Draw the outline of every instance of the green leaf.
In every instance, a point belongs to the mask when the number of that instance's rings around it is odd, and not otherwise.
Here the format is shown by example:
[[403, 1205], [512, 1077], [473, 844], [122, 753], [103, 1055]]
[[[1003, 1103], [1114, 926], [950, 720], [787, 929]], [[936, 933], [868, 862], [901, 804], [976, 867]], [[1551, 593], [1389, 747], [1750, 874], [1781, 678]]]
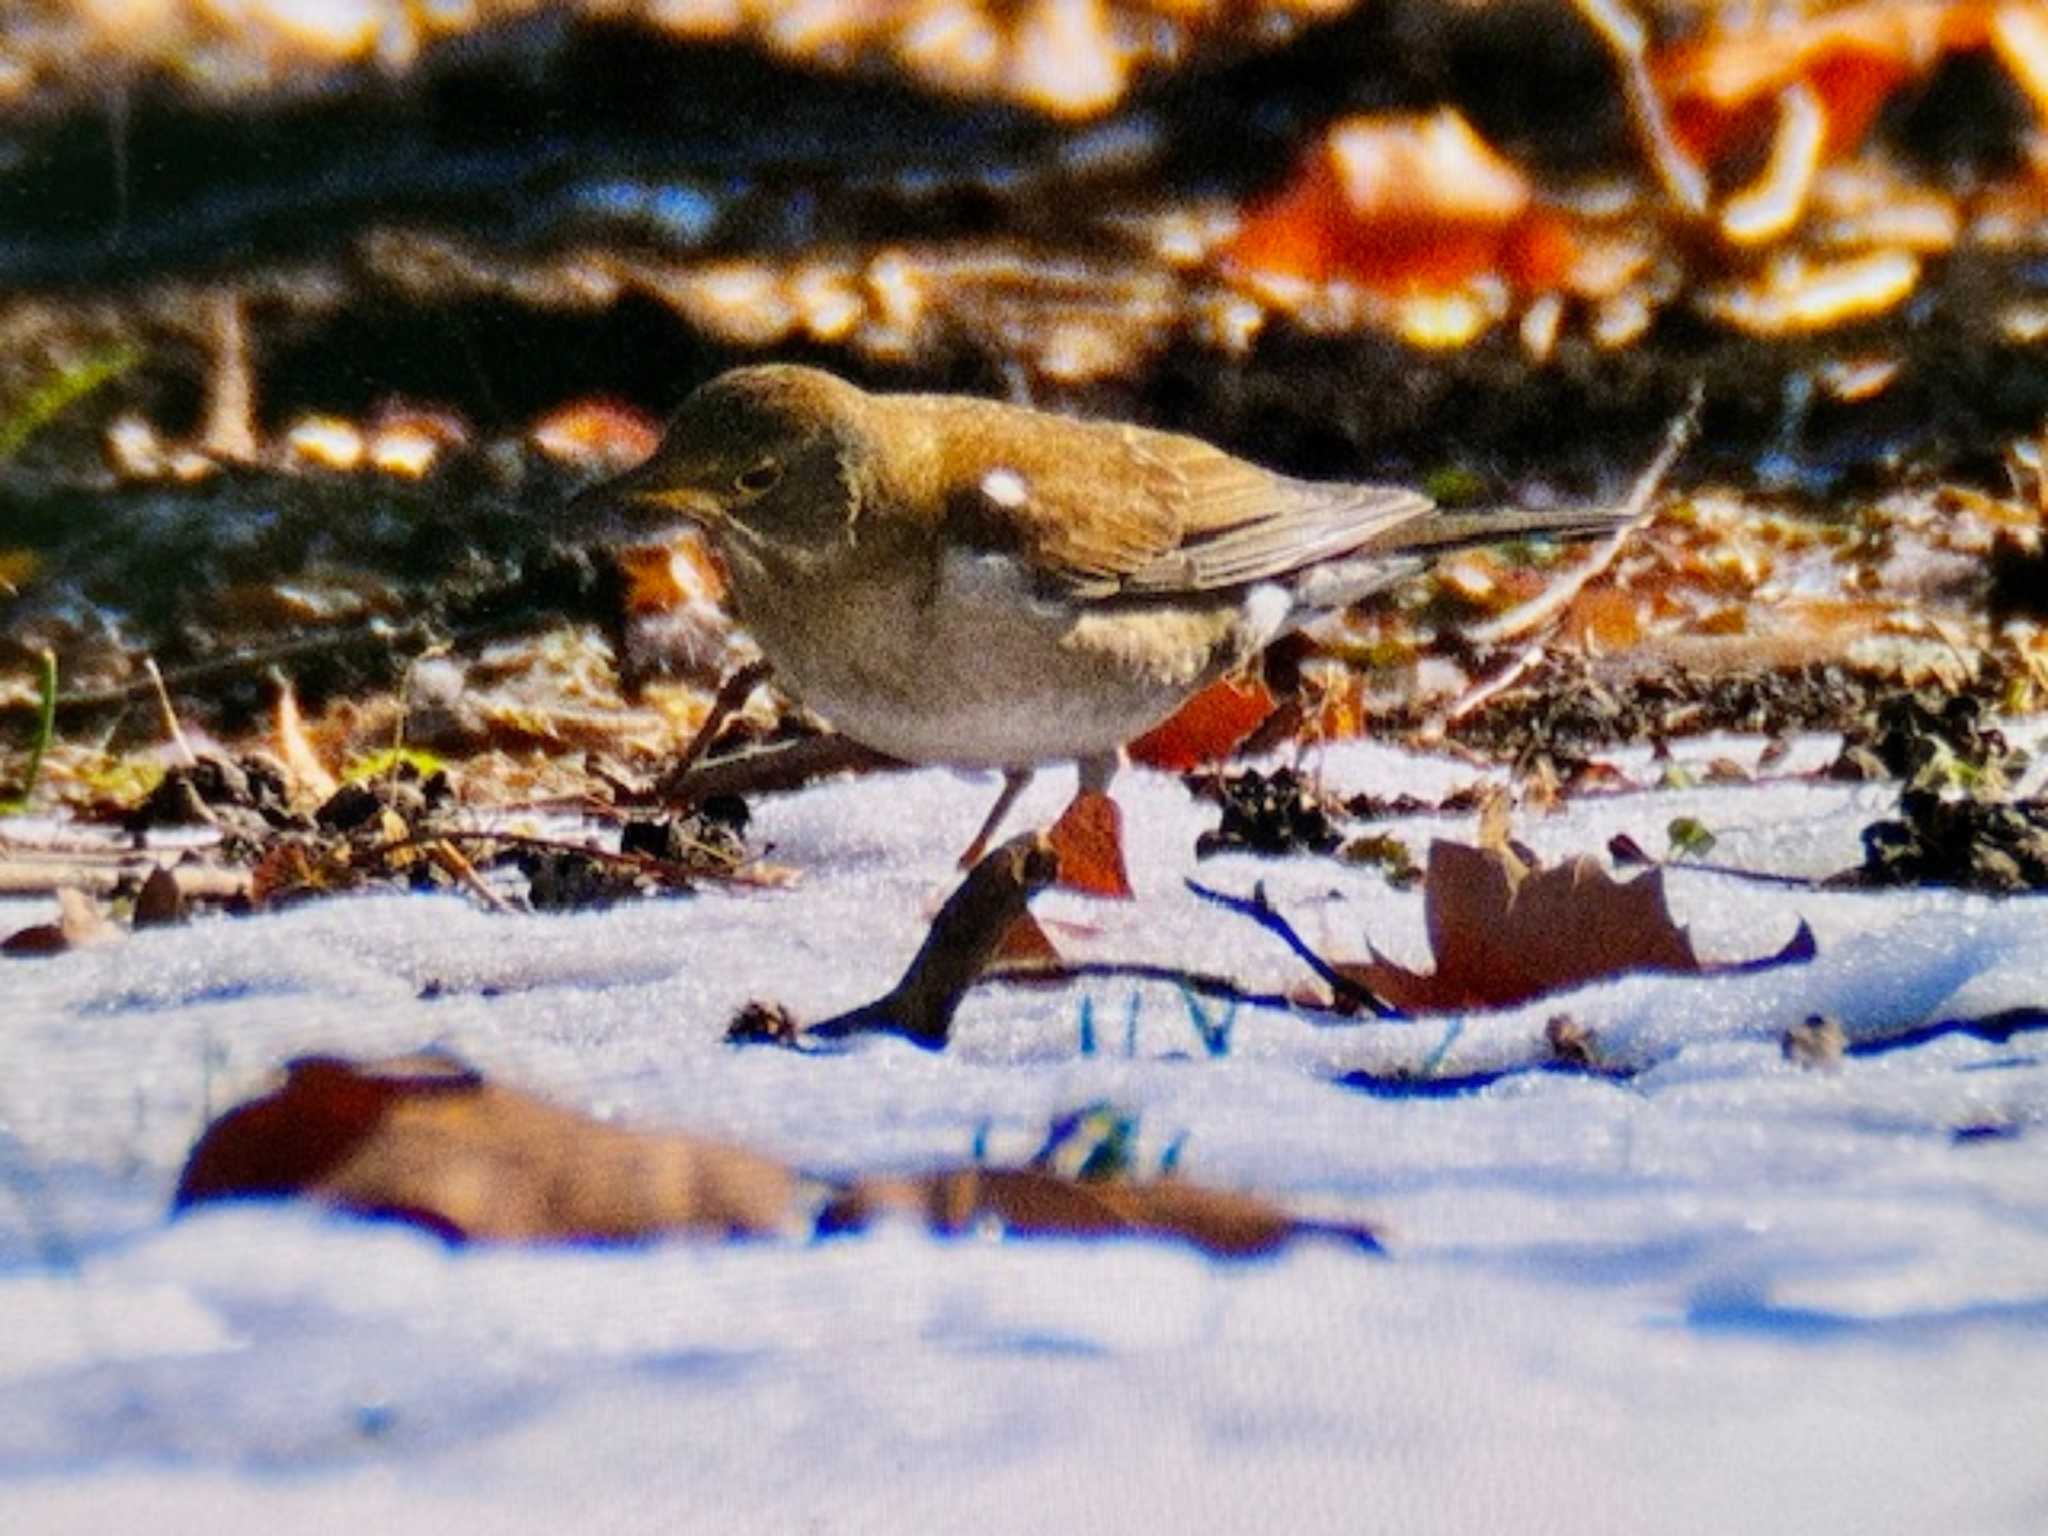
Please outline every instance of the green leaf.
[[123, 344], [94, 352], [76, 364], [62, 369], [29, 393], [25, 400], [0, 417], [0, 465], [12, 459], [35, 435], [73, 405], [108, 382], [128, 372], [142, 360], [142, 351], [133, 345]]
[[1675, 857], [1703, 858], [1715, 845], [1718, 839], [1703, 823], [1694, 818], [1680, 817], [1671, 821], [1667, 828], [1667, 835], [1672, 853]]

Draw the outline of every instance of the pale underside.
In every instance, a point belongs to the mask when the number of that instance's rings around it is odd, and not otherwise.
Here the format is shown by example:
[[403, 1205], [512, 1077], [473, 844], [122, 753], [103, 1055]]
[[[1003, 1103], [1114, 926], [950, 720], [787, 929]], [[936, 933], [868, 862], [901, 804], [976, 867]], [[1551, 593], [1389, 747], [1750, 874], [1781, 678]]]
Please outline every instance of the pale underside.
[[[1044, 597], [1018, 562], [1007, 555], [955, 553], [942, 556], [936, 581], [921, 587], [838, 571], [770, 574], [742, 558], [731, 562], [740, 612], [790, 691], [849, 737], [904, 761], [1005, 768], [1109, 754], [1165, 718], [1200, 687], [1257, 652], [1279, 630], [1294, 606], [1278, 587], [1183, 596], [1173, 603], [1074, 603]], [[750, 589], [770, 580], [782, 590], [776, 603], [750, 600]], [[837, 625], [815, 623], [816, 608], [827, 603], [837, 610]], [[791, 585], [810, 588], [807, 602], [789, 603]]]

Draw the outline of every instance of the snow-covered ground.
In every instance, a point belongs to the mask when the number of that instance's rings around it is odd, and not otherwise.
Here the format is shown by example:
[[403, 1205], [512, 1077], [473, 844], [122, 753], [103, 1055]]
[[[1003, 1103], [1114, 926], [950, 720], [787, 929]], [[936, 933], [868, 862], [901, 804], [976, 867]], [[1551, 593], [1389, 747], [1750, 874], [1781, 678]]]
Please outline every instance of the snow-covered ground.
[[[813, 1020], [883, 991], [912, 953], [993, 784], [927, 773], [828, 786], [760, 805], [757, 829], [802, 883], [569, 917], [494, 918], [454, 900], [373, 898], [158, 933], [0, 973], [0, 1532], [889, 1531], [2029, 1532], [2048, 1529], [2048, 1032], [1991, 1043], [1958, 1032], [1810, 1072], [1781, 1059], [1782, 1031], [1815, 1011], [1839, 1016], [1853, 1044], [1932, 1022], [2048, 1006], [2048, 904], [1927, 894], [1819, 894], [1675, 872], [1672, 905], [1711, 959], [1776, 951], [1804, 917], [1820, 944], [1813, 964], [1744, 977], [1635, 978], [1467, 1021], [1336, 1026], [1244, 1009], [1211, 1057], [1175, 988], [1106, 981], [1057, 992], [982, 989], [967, 1001], [943, 1056], [878, 1039], [832, 1057], [724, 1047], [719, 1034], [738, 1003], [769, 996]], [[1309, 1241], [1273, 1261], [1221, 1265], [1172, 1246], [936, 1240], [899, 1229], [824, 1244], [664, 1245], [629, 1251], [469, 1249], [295, 1207], [230, 1207], [166, 1222], [174, 1174], [203, 1121], [308, 1049], [369, 1056], [441, 1043], [501, 1079], [619, 1120], [727, 1135], [826, 1173], [1029, 1155], [1055, 1114], [1104, 1099], [1139, 1115], [1141, 1158], [1178, 1143], [1185, 1173], [1377, 1223], [1388, 1260]], [[1192, 859], [1194, 836], [1216, 816], [1166, 777], [1132, 773], [1119, 785], [1139, 902], [1111, 907], [1053, 894], [1037, 908], [1075, 955], [1177, 961], [1282, 989], [1304, 974], [1270, 935], [1185, 893], [1184, 876], [1243, 893], [1259, 880], [1312, 943], [1427, 966], [1419, 895], [1330, 860]], [[1892, 789], [1799, 782], [1587, 799], [1515, 830], [1544, 856], [1601, 852], [1616, 831], [1659, 853], [1677, 815], [1717, 832], [1716, 861], [1809, 874], [1851, 866]], [[1350, 1071], [1490, 1072], [1537, 1059], [1545, 1020], [1565, 1010], [1636, 1076], [1624, 1083], [1525, 1070], [1458, 1097], [1379, 1097], [1337, 1083]], [[1319, 759], [1330, 787], [1437, 794], [1475, 771], [1359, 745]], [[1420, 855], [1430, 835], [1471, 836], [1470, 816], [1397, 824]], [[1069, 786], [1045, 782], [1022, 810], [1049, 819]], [[1689, 747], [1754, 762], [1758, 741]], [[1079, 1049], [1084, 994], [1098, 1046]], [[0, 927], [44, 915], [15, 902]]]

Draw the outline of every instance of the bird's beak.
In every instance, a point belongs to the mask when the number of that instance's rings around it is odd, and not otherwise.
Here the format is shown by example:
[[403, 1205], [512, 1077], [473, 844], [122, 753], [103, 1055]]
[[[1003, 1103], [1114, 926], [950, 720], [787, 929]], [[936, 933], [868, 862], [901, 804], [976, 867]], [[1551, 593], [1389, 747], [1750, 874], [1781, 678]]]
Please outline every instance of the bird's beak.
[[617, 477], [598, 483], [576, 494], [565, 507], [568, 519], [582, 536], [613, 542], [660, 537], [684, 522], [707, 526], [723, 521], [723, 511], [717, 498], [701, 488], [671, 484], [663, 467], [652, 461]]

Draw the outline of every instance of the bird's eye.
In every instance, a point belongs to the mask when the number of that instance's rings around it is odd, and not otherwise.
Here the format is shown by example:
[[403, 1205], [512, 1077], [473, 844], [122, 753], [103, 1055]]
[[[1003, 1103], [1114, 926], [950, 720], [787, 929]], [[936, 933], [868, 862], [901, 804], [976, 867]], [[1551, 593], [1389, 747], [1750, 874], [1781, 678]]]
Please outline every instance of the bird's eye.
[[780, 463], [772, 459], [764, 459], [739, 474], [735, 481], [736, 488], [742, 493], [754, 495], [767, 491], [780, 481], [783, 472]]

